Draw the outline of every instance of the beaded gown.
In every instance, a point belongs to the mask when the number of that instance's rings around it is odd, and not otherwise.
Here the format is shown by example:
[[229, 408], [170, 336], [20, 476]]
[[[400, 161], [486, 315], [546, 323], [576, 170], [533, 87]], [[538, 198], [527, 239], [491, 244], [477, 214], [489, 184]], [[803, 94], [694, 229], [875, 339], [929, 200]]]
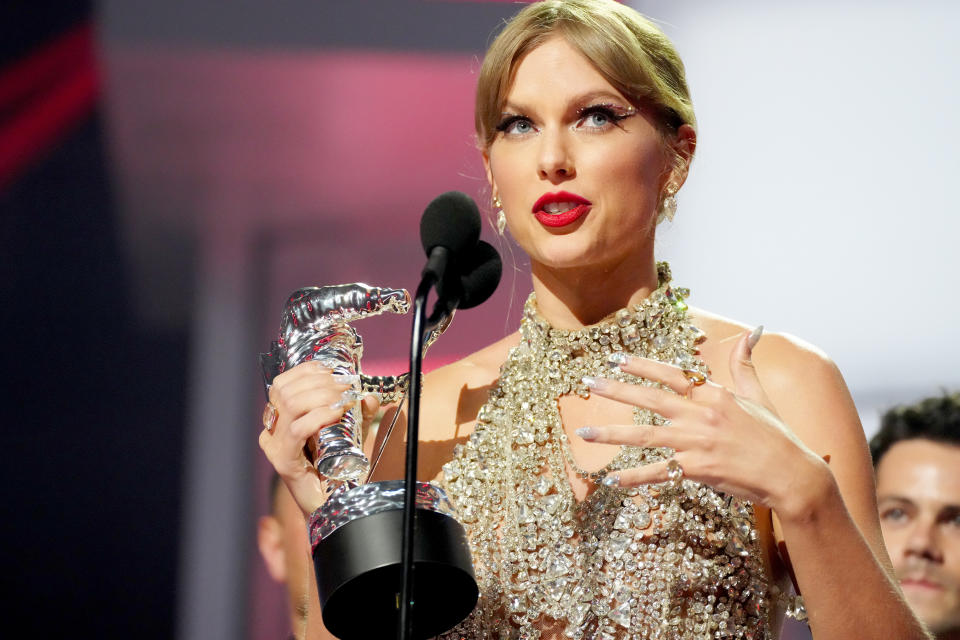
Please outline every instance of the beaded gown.
[[[658, 387], [609, 365], [615, 351], [649, 357], [706, 373], [706, 367], [696, 356], [703, 333], [686, 320], [686, 291], [671, 287], [668, 265], [659, 263], [660, 287], [639, 305], [619, 311], [604, 322], [576, 331], [555, 330], [537, 314], [534, 296], [525, 305], [520, 344], [511, 351], [469, 440], [455, 449], [454, 458], [444, 466], [443, 483], [468, 533], [481, 597], [472, 615], [441, 639], [492, 640], [735, 638], [772, 639], [769, 619], [771, 583], [761, 558], [752, 504], [687, 479], [632, 489], [610, 488], [598, 482], [606, 473], [669, 458], [671, 449], [624, 447], [608, 466], [590, 475], [576, 466], [561, 423], [558, 398], [566, 394], [590, 395], [581, 380], [584, 375], [601, 375]], [[598, 483], [582, 502], [576, 501], [566, 469]], [[668, 424], [662, 417], [640, 407], [634, 410], [635, 424]]]

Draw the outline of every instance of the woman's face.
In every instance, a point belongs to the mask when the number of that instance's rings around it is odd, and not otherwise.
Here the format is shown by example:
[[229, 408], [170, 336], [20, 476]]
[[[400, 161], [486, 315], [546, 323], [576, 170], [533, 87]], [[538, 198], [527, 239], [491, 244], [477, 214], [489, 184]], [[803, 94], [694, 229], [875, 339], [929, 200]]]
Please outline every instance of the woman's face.
[[668, 177], [668, 162], [661, 138], [649, 115], [634, 108], [588, 61], [562, 38], [555, 36], [533, 50], [518, 65], [495, 138], [484, 158], [493, 193], [501, 200], [512, 236], [537, 264], [553, 268], [613, 265], [636, 253], [639, 246], [651, 243], [660, 193]]

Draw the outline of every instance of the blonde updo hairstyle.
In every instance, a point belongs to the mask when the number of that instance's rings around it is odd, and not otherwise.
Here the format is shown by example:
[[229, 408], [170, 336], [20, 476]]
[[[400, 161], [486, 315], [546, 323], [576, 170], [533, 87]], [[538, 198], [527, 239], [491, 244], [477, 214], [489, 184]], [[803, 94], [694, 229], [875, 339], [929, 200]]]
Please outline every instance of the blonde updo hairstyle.
[[612, 0], [547, 0], [528, 5], [511, 20], [493, 42], [484, 59], [478, 79], [475, 113], [475, 126], [481, 150], [488, 151], [496, 136], [504, 105], [518, 65], [525, 55], [550, 38], [558, 35], [590, 61], [600, 74], [638, 109], [651, 113], [663, 139], [665, 154], [679, 177], [685, 177], [690, 158], [677, 153], [672, 143], [679, 127], [686, 124], [696, 129], [696, 120], [685, 77], [684, 66], [672, 43], [656, 25], [632, 9]]

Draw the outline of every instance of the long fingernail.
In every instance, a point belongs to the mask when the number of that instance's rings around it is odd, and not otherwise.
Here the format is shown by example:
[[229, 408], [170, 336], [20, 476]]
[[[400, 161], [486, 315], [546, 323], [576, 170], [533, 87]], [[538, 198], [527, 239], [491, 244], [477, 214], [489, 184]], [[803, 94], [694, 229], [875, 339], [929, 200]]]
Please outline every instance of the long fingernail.
[[615, 369], [627, 364], [630, 359], [628, 355], [620, 351], [615, 351], [608, 356], [607, 363], [610, 368]]
[[359, 400], [361, 396], [360, 393], [352, 389], [348, 389], [343, 392], [337, 402], [331, 405], [331, 409], [337, 410], [346, 407], [351, 406]]
[[360, 376], [355, 374], [347, 374], [333, 373], [332, 376], [335, 382], [342, 384], [348, 384], [352, 385], [360, 382]]
[[591, 389], [598, 390], [603, 390], [607, 386], [608, 380], [604, 378], [591, 376], [584, 376], [582, 379], [582, 383], [586, 386]]
[[598, 434], [594, 428], [590, 426], [584, 426], [575, 430], [576, 435], [580, 437], [585, 440], [592, 440], [596, 438]]
[[763, 325], [758, 325], [753, 331], [750, 335], [748, 339], [747, 346], [751, 352], [760, 339], [763, 333], [764, 328]]
[[620, 475], [617, 473], [609, 473], [602, 479], [602, 484], [607, 487], [620, 487]]

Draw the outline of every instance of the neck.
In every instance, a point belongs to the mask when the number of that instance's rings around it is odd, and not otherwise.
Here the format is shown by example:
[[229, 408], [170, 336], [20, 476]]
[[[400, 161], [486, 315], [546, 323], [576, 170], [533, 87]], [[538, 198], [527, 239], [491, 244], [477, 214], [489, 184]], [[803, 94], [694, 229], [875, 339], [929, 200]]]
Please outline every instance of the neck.
[[657, 269], [651, 250], [613, 265], [594, 266], [583, 268], [555, 269], [536, 263], [532, 264], [533, 288], [536, 294], [538, 313], [555, 328], [571, 330], [596, 323], [617, 310], [641, 301], [658, 287]]

